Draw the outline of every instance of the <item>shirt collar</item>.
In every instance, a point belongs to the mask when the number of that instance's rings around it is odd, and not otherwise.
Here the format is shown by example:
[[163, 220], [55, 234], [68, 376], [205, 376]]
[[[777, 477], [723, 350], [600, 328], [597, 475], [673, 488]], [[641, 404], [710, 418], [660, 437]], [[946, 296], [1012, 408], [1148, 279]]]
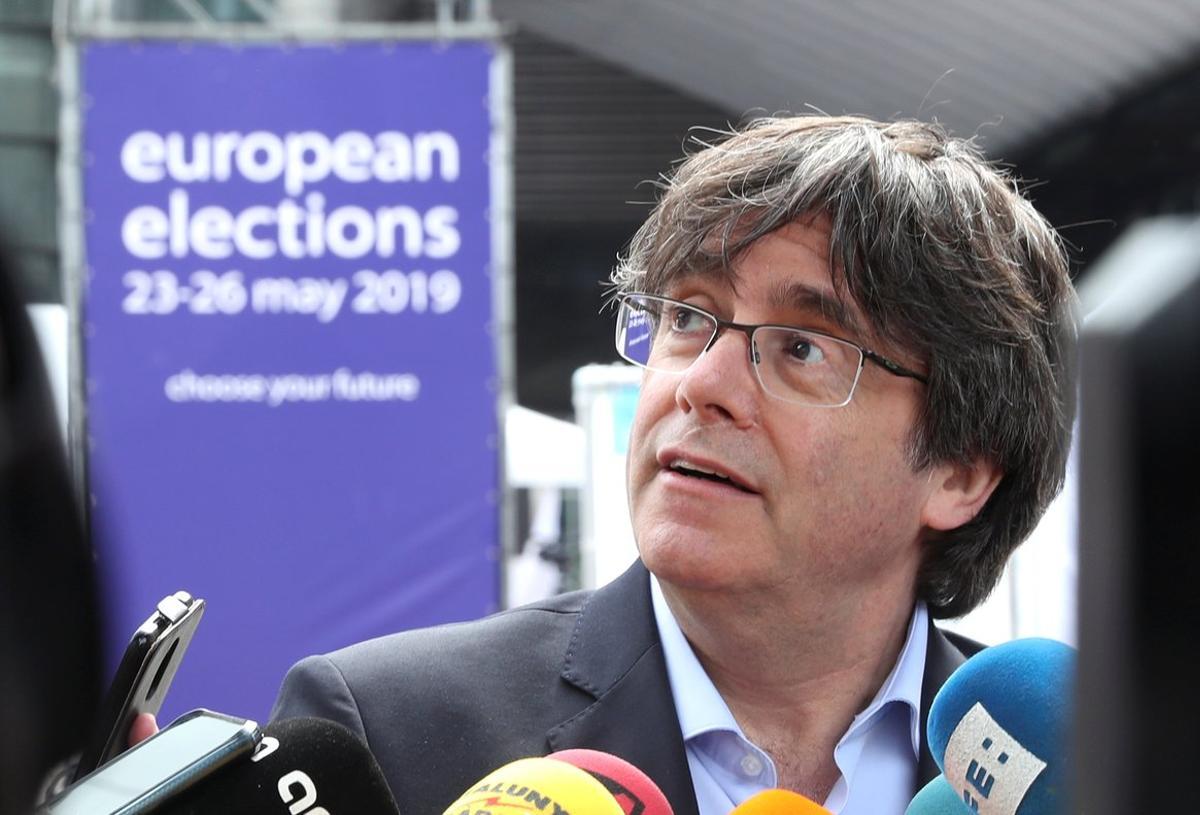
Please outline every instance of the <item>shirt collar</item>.
[[868, 728], [874, 724], [892, 702], [900, 704], [908, 709], [911, 740], [914, 757], [919, 757], [921, 739], [920, 732], [920, 703], [928, 638], [928, 612], [924, 602], [918, 601], [915, 605], [904, 644], [896, 663], [874, 698], [864, 711], [857, 715], [843, 739], [850, 737], [860, 730]]
[[653, 611], [663, 647], [668, 676], [684, 741], [706, 732], [717, 730], [729, 730], [745, 737], [735, 719], [696, 656], [669, 608], [656, 577], [650, 576]]
[[[728, 730], [746, 738], [729, 709], [700, 663], [669, 608], [656, 577], [650, 576], [653, 611], [663, 648], [668, 677], [684, 741], [714, 730]], [[908, 708], [913, 757], [918, 757], [920, 748], [920, 702], [928, 633], [928, 614], [925, 603], [918, 601], [915, 605], [904, 644], [896, 663], [872, 701], [854, 720], [839, 744], [874, 725], [894, 701]]]

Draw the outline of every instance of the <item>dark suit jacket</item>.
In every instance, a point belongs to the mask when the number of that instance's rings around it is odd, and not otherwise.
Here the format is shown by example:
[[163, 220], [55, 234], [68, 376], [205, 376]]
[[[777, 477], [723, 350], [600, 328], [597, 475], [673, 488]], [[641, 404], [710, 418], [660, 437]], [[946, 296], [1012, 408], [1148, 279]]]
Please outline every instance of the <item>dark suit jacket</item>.
[[[639, 561], [615, 582], [594, 592], [576, 592], [477, 621], [400, 633], [301, 661], [288, 672], [271, 717], [314, 716], [335, 720], [362, 736], [379, 762], [403, 815], [440, 812], [488, 772], [516, 759], [580, 746], [616, 754], [645, 771], [662, 788], [677, 815], [697, 815], [697, 806], [651, 604], [648, 574]], [[931, 624], [921, 704], [922, 735], [932, 696], [958, 665], [980, 646], [955, 637], [955, 643]], [[923, 743], [918, 775], [922, 785], [938, 772]]]

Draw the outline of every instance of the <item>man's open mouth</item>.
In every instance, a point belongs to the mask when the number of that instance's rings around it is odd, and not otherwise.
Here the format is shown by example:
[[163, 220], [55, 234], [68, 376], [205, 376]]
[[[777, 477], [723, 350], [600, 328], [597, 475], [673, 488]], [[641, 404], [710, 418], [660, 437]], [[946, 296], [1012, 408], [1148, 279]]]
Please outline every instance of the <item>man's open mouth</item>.
[[702, 467], [692, 462], [682, 459], [676, 459], [670, 463], [668, 469], [681, 475], [712, 481], [730, 486], [747, 493], [755, 492], [739, 483], [726, 474]]

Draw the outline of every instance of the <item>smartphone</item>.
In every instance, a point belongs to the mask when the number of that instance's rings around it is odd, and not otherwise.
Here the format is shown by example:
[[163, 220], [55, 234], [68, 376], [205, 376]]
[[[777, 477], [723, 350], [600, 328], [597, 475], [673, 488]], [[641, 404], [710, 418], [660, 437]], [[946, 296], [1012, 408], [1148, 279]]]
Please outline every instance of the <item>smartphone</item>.
[[185, 714], [152, 737], [124, 752], [69, 787], [60, 795], [38, 810], [38, 815], [139, 815], [150, 812], [165, 801], [240, 756], [249, 757], [262, 738], [262, 732], [254, 721], [232, 717], [202, 709], [198, 709]]
[[78, 780], [110, 761], [127, 747], [131, 725], [137, 715], [143, 712], [157, 714], [204, 611], [204, 599], [194, 598], [186, 591], [178, 591], [159, 602], [154, 612], [134, 633], [122, 658], [101, 708], [101, 715], [81, 755], [71, 780]]

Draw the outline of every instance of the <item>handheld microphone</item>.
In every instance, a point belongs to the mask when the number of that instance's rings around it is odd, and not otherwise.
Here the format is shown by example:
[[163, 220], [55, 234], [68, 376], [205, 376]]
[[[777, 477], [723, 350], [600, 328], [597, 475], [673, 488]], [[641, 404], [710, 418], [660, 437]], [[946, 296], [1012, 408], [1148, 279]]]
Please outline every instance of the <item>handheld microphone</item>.
[[493, 813], [508, 815], [624, 815], [622, 808], [600, 782], [587, 772], [566, 762], [547, 758], [525, 758], [506, 764], [484, 777], [445, 809], [443, 815], [482, 815]]
[[663, 792], [648, 775], [634, 765], [612, 754], [589, 749], [570, 749], [552, 753], [547, 758], [564, 762], [586, 771], [599, 781], [616, 800], [625, 815], [673, 815], [673, 811]]
[[973, 811], [964, 802], [962, 797], [950, 784], [944, 776], [938, 775], [921, 789], [906, 808], [905, 815], [970, 815]]
[[769, 789], [755, 794], [740, 804], [731, 811], [730, 815], [831, 815], [830, 811], [802, 795], [788, 790], [778, 789]]
[[361, 739], [341, 725], [317, 718], [296, 718], [274, 722], [265, 727], [262, 741], [253, 756], [231, 763], [175, 797], [168, 799], [156, 813], [164, 815], [240, 815], [326, 815], [344, 813], [363, 813], [367, 815], [397, 815], [398, 810], [381, 770]]
[[1071, 647], [1053, 640], [1032, 638], [1016, 640], [983, 650], [958, 668], [938, 693], [931, 706], [928, 721], [929, 747], [948, 782], [969, 809], [985, 815], [1055, 815], [1066, 811], [1070, 758], [1068, 747], [1076, 653]]

